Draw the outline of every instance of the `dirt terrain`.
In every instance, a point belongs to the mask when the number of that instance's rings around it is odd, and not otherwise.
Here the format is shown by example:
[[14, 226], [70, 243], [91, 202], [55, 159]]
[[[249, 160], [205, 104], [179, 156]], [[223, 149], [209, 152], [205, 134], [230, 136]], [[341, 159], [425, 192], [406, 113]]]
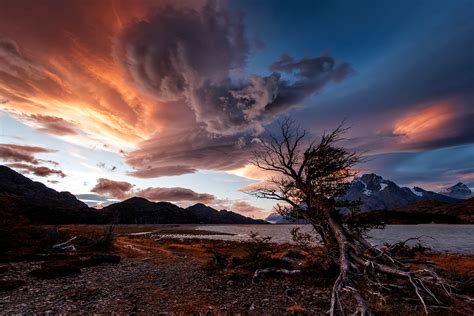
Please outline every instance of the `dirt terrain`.
[[[24, 282], [16, 289], [4, 289], [0, 294], [0, 309], [2, 314], [59, 313], [87, 313], [152, 314], [264, 314], [293, 314], [298, 313], [314, 315], [325, 314], [329, 303], [330, 283], [319, 280], [308, 280], [303, 277], [268, 277], [252, 282], [252, 272], [214, 270], [209, 267], [209, 262], [216, 253], [231, 257], [242, 257], [246, 251], [246, 244], [216, 240], [180, 239], [163, 238], [156, 234], [130, 235], [129, 229], [126, 233], [122, 232], [114, 239], [113, 252], [121, 257], [121, 263], [107, 263], [82, 267], [79, 274], [50, 279], [41, 279], [31, 275], [30, 272], [39, 268], [43, 262], [12, 262], [3, 264], [0, 269], [0, 280], [20, 280]], [[474, 258], [445, 255], [436, 257], [440, 264], [452, 268], [455, 263], [464, 276], [472, 274], [474, 267]], [[381, 314], [423, 314], [416, 302], [401, 309], [397, 300], [377, 311]], [[289, 245], [275, 245], [273, 256], [277, 257], [288, 251]], [[434, 307], [430, 309], [433, 314], [445, 315], [448, 310]], [[448, 309], [451, 315], [463, 315], [462, 311], [454, 309]], [[67, 228], [76, 234], [78, 230], [85, 231], [85, 227]]]

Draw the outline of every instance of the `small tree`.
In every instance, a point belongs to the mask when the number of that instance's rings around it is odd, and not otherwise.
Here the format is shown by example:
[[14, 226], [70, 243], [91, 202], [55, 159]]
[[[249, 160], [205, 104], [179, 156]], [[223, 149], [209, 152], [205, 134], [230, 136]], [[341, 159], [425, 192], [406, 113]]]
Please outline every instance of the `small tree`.
[[307, 133], [296, 126], [290, 119], [280, 122], [280, 135], [270, 134], [267, 141], [262, 142], [263, 150], [256, 152], [252, 162], [256, 166], [273, 174], [262, 186], [248, 192], [256, 197], [271, 199], [279, 201], [275, 209], [282, 215], [305, 219], [312, 225], [319, 236], [326, 251], [335, 264], [339, 266], [340, 273], [333, 287], [329, 314], [344, 313], [345, 305], [340, 296], [342, 291], [351, 293], [357, 304], [357, 312], [363, 315], [372, 314], [362, 294], [362, 288], [375, 285], [376, 289], [370, 289], [371, 293], [379, 293], [386, 286], [377, 279], [381, 275], [388, 275], [406, 279], [412, 285], [427, 314], [426, 296], [439, 303], [438, 297], [445, 299], [454, 299], [449, 289], [441, 278], [432, 271], [426, 269], [410, 271], [402, 261], [392, 256], [389, 251], [380, 249], [370, 244], [364, 237], [365, 226], [346, 223], [343, 210], [354, 212], [358, 205], [343, 198], [356, 172], [353, 167], [361, 160], [361, 156], [347, 150], [339, 144], [347, 130], [341, 125], [331, 132], [323, 135], [318, 139], [308, 141]]

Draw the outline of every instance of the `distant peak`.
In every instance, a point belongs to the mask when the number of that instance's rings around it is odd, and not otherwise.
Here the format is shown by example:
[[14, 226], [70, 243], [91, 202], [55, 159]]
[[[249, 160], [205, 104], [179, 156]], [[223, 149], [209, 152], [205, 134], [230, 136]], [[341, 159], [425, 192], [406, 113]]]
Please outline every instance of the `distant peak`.
[[446, 188], [440, 192], [441, 194], [460, 199], [467, 199], [471, 196], [472, 192], [468, 186], [461, 182], [458, 182], [458, 183], [450, 187]]
[[147, 202], [152, 203], [152, 202], [144, 198], [135, 196], [125, 200], [124, 202]]

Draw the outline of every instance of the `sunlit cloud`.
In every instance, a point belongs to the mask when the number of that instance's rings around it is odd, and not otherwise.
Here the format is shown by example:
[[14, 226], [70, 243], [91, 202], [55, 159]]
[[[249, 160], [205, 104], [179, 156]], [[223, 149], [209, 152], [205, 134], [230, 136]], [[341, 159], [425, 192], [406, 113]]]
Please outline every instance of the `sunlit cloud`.
[[198, 193], [190, 189], [178, 187], [165, 188], [163, 187], [151, 187], [143, 189], [136, 188], [133, 184], [123, 181], [116, 181], [104, 178], [99, 178], [95, 186], [91, 190], [91, 192], [117, 199], [124, 199], [136, 196], [145, 198], [152, 201], [187, 202], [193, 202], [208, 203], [212, 202], [216, 199], [214, 195], [203, 193]]

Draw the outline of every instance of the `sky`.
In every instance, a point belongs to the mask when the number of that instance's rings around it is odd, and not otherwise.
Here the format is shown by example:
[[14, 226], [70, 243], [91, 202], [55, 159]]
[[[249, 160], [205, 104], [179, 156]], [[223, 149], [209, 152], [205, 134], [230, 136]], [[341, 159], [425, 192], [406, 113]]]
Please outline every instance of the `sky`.
[[474, 0], [332, 1], [251, 1], [69, 0], [0, 0], [0, 162], [59, 191], [69, 191], [90, 205], [103, 205], [137, 195], [155, 201], [168, 201], [184, 206], [200, 203], [258, 218], [266, 218], [274, 202], [254, 198], [243, 192], [245, 188], [264, 179], [266, 175], [248, 163], [266, 133], [274, 129], [279, 119], [290, 117], [315, 138], [343, 122], [350, 127], [344, 146], [365, 155], [365, 162], [357, 167], [361, 173], [373, 172], [404, 186], [417, 186], [436, 191], [461, 181], [474, 189]]

